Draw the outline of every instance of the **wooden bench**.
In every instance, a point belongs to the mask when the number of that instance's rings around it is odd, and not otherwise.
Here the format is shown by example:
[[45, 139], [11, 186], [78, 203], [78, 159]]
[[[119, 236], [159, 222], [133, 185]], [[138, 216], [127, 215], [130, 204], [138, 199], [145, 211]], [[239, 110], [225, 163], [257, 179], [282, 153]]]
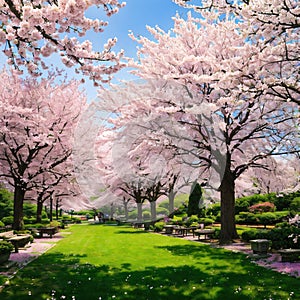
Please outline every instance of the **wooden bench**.
[[171, 225], [164, 225], [163, 227], [164, 229], [166, 234], [172, 234], [174, 229], [175, 229], [175, 226]]
[[215, 229], [196, 229], [198, 230], [194, 230], [194, 235], [198, 236], [198, 240], [202, 239], [201, 238], [201, 236], [204, 236], [204, 240], [210, 240], [212, 235], [215, 233]]
[[18, 253], [19, 249], [19, 248], [24, 247], [30, 241], [31, 237], [31, 235], [27, 234], [14, 234], [14, 232], [12, 229], [11, 231], [3, 232], [0, 233], [0, 239], [6, 240], [13, 244], [16, 253]]
[[58, 228], [56, 227], [44, 227], [40, 228], [37, 228], [38, 234], [39, 232], [39, 237], [41, 237], [42, 238], [44, 234], [46, 234], [50, 236], [50, 238], [58, 232]]
[[8, 241], [12, 243], [15, 249], [15, 253], [17, 253], [19, 252], [19, 248], [23, 247], [30, 242], [31, 236], [32, 235], [15, 235], [15, 236], [8, 239]]
[[278, 252], [281, 256], [281, 261], [284, 262], [291, 262], [300, 261], [300, 249], [281, 249], [283, 250], [278, 250]]
[[200, 227], [188, 227], [180, 226], [176, 226], [175, 228], [174, 226], [175, 233], [178, 235], [182, 235], [183, 237], [188, 235], [191, 231], [194, 238], [195, 236], [195, 231]]

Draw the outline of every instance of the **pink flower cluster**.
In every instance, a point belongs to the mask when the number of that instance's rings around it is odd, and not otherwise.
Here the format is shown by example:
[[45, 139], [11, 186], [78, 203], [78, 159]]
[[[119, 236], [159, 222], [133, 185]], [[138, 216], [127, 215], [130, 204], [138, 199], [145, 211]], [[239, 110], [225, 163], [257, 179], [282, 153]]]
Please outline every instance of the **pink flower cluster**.
[[[80, 42], [76, 37], [83, 37], [89, 29], [98, 32], [102, 32], [104, 27], [109, 23], [101, 20], [88, 18], [84, 14], [90, 7], [95, 6], [103, 9], [108, 17], [118, 12], [119, 8], [125, 7], [125, 2], [121, 3], [117, 0], [95, 0], [91, 1], [81, 0], [42, 1], [40, 0], [23, 2], [24, 1], [3, 1], [3, 5], [1, 5], [0, 21], [2, 25], [0, 29], [0, 42], [4, 47], [4, 53], [8, 58], [9, 63], [17, 69], [21, 71], [25, 67], [31, 75], [38, 76], [43, 68], [47, 68], [41, 57], [47, 57], [56, 52], [61, 53], [62, 61], [67, 67], [71, 67], [75, 65], [79, 66], [78, 70], [89, 77], [93, 80], [106, 81], [110, 74], [114, 73], [124, 66], [120, 61], [123, 56], [123, 52], [115, 53], [111, 52], [111, 48], [115, 45], [116, 40], [112, 39], [107, 42], [102, 52], [94, 51], [90, 41]], [[94, 64], [103, 61], [111, 61], [111, 65], [103, 64]], [[61, 38], [62, 33], [66, 33], [66, 37]], [[72, 32], [72, 38], [67, 37]]]

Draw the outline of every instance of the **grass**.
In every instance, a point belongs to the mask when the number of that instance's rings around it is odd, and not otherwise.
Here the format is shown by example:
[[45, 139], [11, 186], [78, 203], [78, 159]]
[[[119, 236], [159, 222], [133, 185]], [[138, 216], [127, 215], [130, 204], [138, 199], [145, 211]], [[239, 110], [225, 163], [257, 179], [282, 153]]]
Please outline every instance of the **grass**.
[[250, 262], [243, 254], [235, 253], [219, 248], [214, 248], [200, 243], [143, 231], [121, 226], [91, 225], [74, 225], [69, 228], [72, 234], [68, 235], [49, 251], [18, 272], [7, 287], [0, 293], [0, 300], [47, 299], [93, 300], [122, 299], [138, 300], [189, 299], [237, 299], [241, 300], [252, 299], [258, 300], [263, 299], [300, 299], [299, 279], [287, 276], [258, 266]]

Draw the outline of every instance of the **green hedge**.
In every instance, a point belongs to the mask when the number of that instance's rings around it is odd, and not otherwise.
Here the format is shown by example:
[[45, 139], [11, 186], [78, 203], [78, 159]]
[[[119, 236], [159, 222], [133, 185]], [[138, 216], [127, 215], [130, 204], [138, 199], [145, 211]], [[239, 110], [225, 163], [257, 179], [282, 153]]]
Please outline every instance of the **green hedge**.
[[13, 216], [6, 216], [8, 217], [3, 217], [1, 221], [6, 225], [12, 225], [14, 220]]
[[[300, 228], [293, 226], [288, 226], [284, 227], [276, 227], [270, 230], [262, 229], [253, 229], [244, 231], [241, 236], [243, 240], [248, 242], [254, 239], [267, 239], [271, 241], [271, 248], [276, 250], [280, 249], [284, 249], [291, 248], [300, 249]], [[298, 234], [299, 238], [295, 239]]]
[[288, 212], [290, 211], [282, 211], [278, 212], [270, 212], [260, 213], [242, 212], [234, 217], [237, 224], [254, 225], [274, 225], [277, 223], [285, 221], [288, 217], [290, 213]]

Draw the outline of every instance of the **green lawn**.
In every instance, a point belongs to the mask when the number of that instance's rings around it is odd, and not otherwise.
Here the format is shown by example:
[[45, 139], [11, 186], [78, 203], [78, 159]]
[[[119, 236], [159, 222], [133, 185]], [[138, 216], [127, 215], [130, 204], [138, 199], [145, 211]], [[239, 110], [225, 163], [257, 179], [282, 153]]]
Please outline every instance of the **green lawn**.
[[96, 300], [112, 299], [153, 300], [168, 299], [172, 300], [195, 299], [220, 299], [224, 300], [269, 299], [275, 300], [300, 299], [300, 280], [265, 269], [252, 263], [243, 255], [221, 249], [213, 248], [200, 243], [143, 231], [121, 226], [95, 225], [73, 225], [69, 230], [72, 234], [66, 236], [56, 246], [23, 269], [11, 280], [11, 284], [0, 293], [0, 300], [45, 299]]

